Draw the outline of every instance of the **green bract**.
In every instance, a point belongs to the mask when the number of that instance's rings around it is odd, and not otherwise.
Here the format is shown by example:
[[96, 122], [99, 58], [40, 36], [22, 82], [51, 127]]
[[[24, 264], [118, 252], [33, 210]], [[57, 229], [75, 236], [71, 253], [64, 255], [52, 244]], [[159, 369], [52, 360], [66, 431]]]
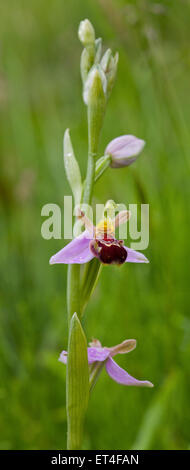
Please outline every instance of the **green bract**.
[[89, 397], [89, 373], [87, 351], [87, 342], [80, 322], [76, 313], [74, 313], [70, 323], [70, 327], [68, 347], [67, 376], [67, 383], [66, 396], [67, 408], [68, 430], [68, 449], [80, 449], [81, 447], [82, 435], [84, 419]]
[[75, 157], [75, 156], [72, 145], [69, 132], [69, 128], [65, 131], [63, 143], [64, 159], [64, 163], [67, 179], [70, 185], [71, 189], [72, 190], [75, 202], [75, 205], [80, 203], [81, 199], [82, 189], [82, 184], [80, 171], [78, 163]]
[[101, 176], [104, 172], [110, 165], [111, 161], [111, 159], [110, 155], [106, 155], [99, 158], [96, 163], [95, 172], [95, 177], [94, 181], [96, 182]]

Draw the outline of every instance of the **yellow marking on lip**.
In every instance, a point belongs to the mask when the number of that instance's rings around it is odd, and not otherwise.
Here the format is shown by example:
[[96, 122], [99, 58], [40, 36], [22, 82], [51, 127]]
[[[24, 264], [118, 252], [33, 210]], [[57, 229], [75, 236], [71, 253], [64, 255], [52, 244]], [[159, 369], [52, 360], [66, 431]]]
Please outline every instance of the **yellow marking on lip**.
[[101, 236], [102, 235], [106, 234], [111, 236], [114, 237], [114, 225], [111, 219], [107, 218], [105, 218], [99, 222], [96, 227], [96, 234], [97, 238]]

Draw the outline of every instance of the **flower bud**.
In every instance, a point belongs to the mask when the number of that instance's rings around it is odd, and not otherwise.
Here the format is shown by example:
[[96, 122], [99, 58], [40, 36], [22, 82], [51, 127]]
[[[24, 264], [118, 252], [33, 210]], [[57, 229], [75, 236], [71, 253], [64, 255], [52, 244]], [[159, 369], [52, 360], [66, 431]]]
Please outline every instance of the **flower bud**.
[[96, 97], [98, 100], [98, 93], [106, 95], [107, 83], [106, 77], [103, 71], [100, 66], [97, 65], [92, 67], [89, 73], [84, 86], [83, 98], [86, 105], [90, 104], [89, 103], [90, 97], [92, 94], [96, 100]]
[[113, 57], [111, 49], [107, 49], [101, 60], [101, 62], [100, 64], [106, 76], [107, 80], [107, 97], [109, 97], [111, 93], [116, 77], [117, 71], [118, 60], [119, 56], [117, 52], [114, 57]]
[[79, 38], [81, 42], [84, 46], [88, 46], [89, 45], [94, 44], [95, 40], [95, 32], [93, 27], [91, 23], [88, 19], [84, 19], [86, 20], [81, 21], [79, 26], [78, 33]]
[[112, 58], [113, 60], [112, 53], [111, 49], [107, 49], [102, 58], [100, 64], [102, 68], [105, 73], [109, 72], [109, 67], [111, 60]]
[[102, 50], [102, 38], [97, 38], [95, 41], [95, 62], [97, 65], [100, 61]]
[[107, 79], [107, 92], [108, 98], [110, 95], [115, 82], [117, 73], [118, 62], [119, 58], [119, 54], [117, 52], [114, 57], [112, 55], [109, 62], [109, 69], [106, 75]]
[[89, 46], [89, 47], [83, 49], [81, 56], [80, 67], [81, 72], [81, 76], [83, 84], [84, 85], [86, 80], [88, 76], [88, 74], [93, 65], [94, 61], [94, 48]]
[[111, 141], [106, 148], [105, 155], [111, 155], [111, 162], [110, 166], [113, 168], [118, 168], [128, 166], [136, 160], [138, 155], [144, 147], [145, 141], [136, 137], [132, 135], [125, 135], [118, 137]]
[[103, 72], [99, 66], [94, 66], [90, 72], [85, 84], [84, 91], [84, 100], [88, 107], [88, 119], [89, 141], [89, 146], [91, 154], [97, 155], [98, 144], [100, 133], [102, 127], [102, 123], [105, 111], [106, 99], [106, 87], [107, 85], [105, 76]]

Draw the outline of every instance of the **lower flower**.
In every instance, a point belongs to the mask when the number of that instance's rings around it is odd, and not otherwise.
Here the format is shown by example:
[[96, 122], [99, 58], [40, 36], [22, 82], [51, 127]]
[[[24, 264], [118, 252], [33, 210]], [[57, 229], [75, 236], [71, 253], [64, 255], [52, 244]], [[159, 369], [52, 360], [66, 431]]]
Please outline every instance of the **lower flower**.
[[[104, 365], [107, 372], [110, 377], [115, 381], [120, 384], [130, 386], [138, 386], [153, 387], [153, 385], [150, 381], [144, 380], [139, 380], [135, 378], [130, 375], [113, 360], [113, 357], [118, 354], [124, 354], [129, 352], [136, 347], [136, 341], [132, 339], [133, 340], [126, 340], [119, 344], [113, 347], [102, 347], [100, 342], [97, 339], [90, 343], [90, 347], [88, 347], [88, 361], [89, 365], [96, 364], [97, 368], [100, 364]], [[59, 360], [65, 364], [67, 363], [67, 351], [63, 351], [60, 355]]]

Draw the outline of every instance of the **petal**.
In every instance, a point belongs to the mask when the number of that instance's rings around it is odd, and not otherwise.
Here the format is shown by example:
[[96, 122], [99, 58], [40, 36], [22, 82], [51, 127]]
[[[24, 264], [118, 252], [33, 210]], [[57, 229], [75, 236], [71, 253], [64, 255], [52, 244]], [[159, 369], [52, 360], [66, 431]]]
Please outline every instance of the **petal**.
[[142, 386], [153, 387], [152, 383], [148, 381], [141, 381], [136, 379], [130, 375], [123, 369], [119, 366], [115, 362], [112, 358], [108, 358], [107, 362], [106, 363], [106, 368], [107, 372], [112, 379], [118, 383], [121, 384], [129, 386]]
[[94, 362], [100, 362], [104, 361], [109, 357], [110, 353], [110, 352], [109, 348], [91, 347], [89, 348], [88, 349], [88, 360], [89, 364], [93, 363]]
[[115, 228], [116, 228], [125, 223], [130, 219], [131, 215], [131, 211], [125, 210], [123, 210], [118, 213], [113, 221], [115, 224]]
[[115, 346], [110, 348], [110, 352], [111, 352], [110, 356], [113, 357], [117, 354], [124, 354], [129, 352], [136, 348], [136, 340], [132, 339], [128, 339], [130, 340], [126, 340], [119, 344]]
[[92, 252], [90, 251], [89, 247], [90, 239], [87, 230], [73, 240], [67, 245], [53, 256], [52, 256], [50, 260], [50, 264], [60, 263], [69, 264], [82, 264], [87, 262], [91, 260], [94, 256]]
[[125, 246], [124, 248], [126, 249], [127, 253], [127, 255], [126, 262], [139, 263], [149, 263], [149, 261], [142, 253], [129, 248]]
[[114, 155], [112, 158], [112, 159], [110, 164], [111, 168], [117, 169], [115, 168], [121, 168], [126, 167], [130, 165], [135, 162], [138, 157], [138, 156], [129, 157], [127, 156], [121, 157], [117, 155]]
[[106, 148], [105, 153], [106, 154], [110, 154], [117, 158], [124, 157], [129, 157], [137, 155], [143, 148], [145, 144], [144, 140], [138, 138], [132, 135], [124, 135], [116, 138], [111, 141]]
[[65, 365], [67, 362], [67, 354], [68, 356], [67, 351], [62, 351], [59, 357], [59, 361], [64, 363]]
[[[110, 355], [110, 351], [109, 348], [93, 347], [91, 347], [87, 349], [88, 353], [88, 363], [91, 364], [94, 362], [102, 362], [106, 360], [109, 356]], [[64, 363], [65, 365], [67, 362], [67, 355], [68, 355], [67, 351], [65, 351], [63, 350], [60, 355], [59, 357], [59, 361]]]

